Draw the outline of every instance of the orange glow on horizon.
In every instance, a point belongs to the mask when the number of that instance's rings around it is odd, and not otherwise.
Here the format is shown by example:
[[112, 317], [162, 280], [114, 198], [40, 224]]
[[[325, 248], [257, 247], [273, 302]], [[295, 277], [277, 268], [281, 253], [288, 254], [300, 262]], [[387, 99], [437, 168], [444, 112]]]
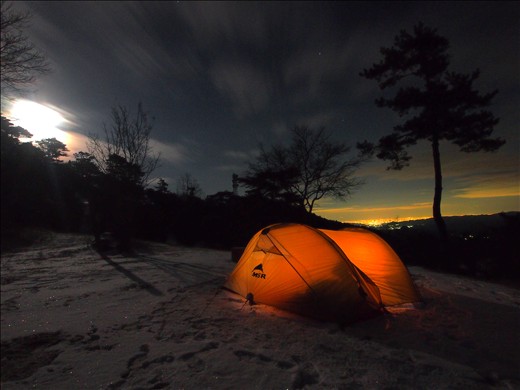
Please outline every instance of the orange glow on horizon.
[[388, 218], [372, 219], [350, 220], [344, 220], [340, 222], [346, 223], [376, 227], [378, 227], [388, 223], [397, 222], [402, 222], [420, 220], [428, 219], [433, 218], [430, 216], [423, 216], [419, 217], [410, 217]]
[[380, 212], [385, 212], [399, 210], [410, 210], [427, 209], [431, 209], [431, 203], [424, 202], [410, 205], [393, 206], [369, 207], [361, 208], [351, 207], [329, 208], [325, 208], [317, 210], [317, 212], [322, 213], [346, 213], [344, 212], [353, 213]]
[[[347, 223], [371, 226], [380, 226], [387, 223], [394, 222], [403, 222], [415, 220], [420, 220], [433, 218], [431, 203], [425, 203], [424, 206], [419, 205], [387, 207], [352, 207], [321, 209], [317, 209], [315, 213], [325, 218]], [[447, 200], [442, 206], [442, 214], [444, 217], [478, 215], [490, 215], [502, 212], [515, 211], [520, 211], [519, 197], [506, 197], [466, 199], [453, 197]]]
[[520, 197], [520, 189], [517, 187], [512, 187], [508, 188], [502, 188], [488, 189], [484, 188], [476, 189], [470, 189], [464, 190], [465, 192], [454, 196], [455, 198], [472, 199], [486, 198], [507, 197]]
[[[315, 213], [326, 218], [335, 219], [344, 223], [349, 223], [373, 226], [379, 226], [386, 223], [400, 221], [398, 222], [431, 218], [431, 203], [424, 202], [410, 205], [404, 205], [373, 207], [349, 207], [329, 208], [317, 209]], [[399, 216], [403, 214], [406, 216]]]

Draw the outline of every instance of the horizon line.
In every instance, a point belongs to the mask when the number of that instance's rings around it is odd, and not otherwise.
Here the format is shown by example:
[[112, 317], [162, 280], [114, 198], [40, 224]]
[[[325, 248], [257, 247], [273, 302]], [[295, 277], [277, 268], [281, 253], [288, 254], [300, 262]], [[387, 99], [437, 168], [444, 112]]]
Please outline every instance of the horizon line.
[[[390, 218], [373, 218], [354, 220], [342, 220], [338, 222], [349, 224], [355, 224], [375, 227], [384, 225], [390, 223], [396, 223], [414, 221], [419, 221], [423, 220], [434, 219], [434, 216], [421, 216], [417, 217]], [[483, 216], [491, 216], [501, 214], [516, 213], [520, 213], [520, 210], [512, 210], [508, 211], [504, 211], [488, 214], [484, 213], [480, 214], [448, 215], [443, 215], [443, 218], [454, 217], [460, 217]]]

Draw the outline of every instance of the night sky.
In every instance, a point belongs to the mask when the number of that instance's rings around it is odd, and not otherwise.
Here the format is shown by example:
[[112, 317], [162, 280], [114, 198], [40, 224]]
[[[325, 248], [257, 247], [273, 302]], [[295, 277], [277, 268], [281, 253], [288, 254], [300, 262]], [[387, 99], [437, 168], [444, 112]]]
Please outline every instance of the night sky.
[[[177, 179], [188, 172], [197, 181], [206, 195], [232, 189], [232, 173], [242, 174], [255, 157], [260, 144], [287, 143], [290, 128], [296, 125], [323, 126], [334, 134], [334, 139], [353, 146], [363, 140], [376, 141], [401, 121], [391, 109], [375, 107], [374, 100], [381, 95], [376, 82], [359, 76], [359, 72], [380, 60], [379, 48], [391, 46], [400, 29], [410, 31], [420, 20], [450, 41], [451, 70], [466, 73], [479, 67], [481, 74], [475, 85], [483, 94], [499, 88], [490, 110], [501, 120], [494, 134], [508, 141], [498, 152], [465, 154], [449, 143], [441, 144], [444, 180], [443, 215], [481, 214], [519, 210], [520, 44], [520, 2], [510, 2], [163, 2], [25, 2], [19, 1], [13, 7], [30, 10], [33, 17], [27, 33], [35, 45], [43, 51], [52, 65], [53, 72], [43, 77], [25, 98], [54, 108], [67, 120], [59, 126], [70, 135], [63, 140], [72, 152], [85, 149], [82, 136], [92, 133], [102, 134], [103, 123], [110, 124], [110, 108], [120, 103], [134, 111], [139, 100], [155, 119], [152, 135], [155, 150], [161, 153], [161, 166], [156, 172], [175, 192]], [[434, 185], [430, 144], [422, 142], [411, 150], [411, 166], [401, 171], [386, 171], [386, 162], [373, 160], [357, 172], [366, 182], [345, 201], [323, 200], [315, 210], [317, 214], [342, 221], [378, 219], [401, 219], [430, 216]], [[10, 111], [3, 103], [2, 112]]]

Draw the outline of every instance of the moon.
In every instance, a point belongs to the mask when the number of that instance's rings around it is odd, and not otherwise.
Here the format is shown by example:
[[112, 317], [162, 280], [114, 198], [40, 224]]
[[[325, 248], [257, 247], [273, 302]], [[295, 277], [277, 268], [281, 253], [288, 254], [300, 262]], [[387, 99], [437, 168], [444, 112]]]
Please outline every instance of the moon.
[[16, 100], [13, 104], [10, 110], [10, 119], [14, 125], [19, 126], [29, 131], [34, 136], [29, 140], [34, 141], [38, 141], [43, 139], [54, 138], [64, 143], [69, 140], [68, 134], [57, 127], [67, 122], [60, 113], [46, 105], [27, 100]]

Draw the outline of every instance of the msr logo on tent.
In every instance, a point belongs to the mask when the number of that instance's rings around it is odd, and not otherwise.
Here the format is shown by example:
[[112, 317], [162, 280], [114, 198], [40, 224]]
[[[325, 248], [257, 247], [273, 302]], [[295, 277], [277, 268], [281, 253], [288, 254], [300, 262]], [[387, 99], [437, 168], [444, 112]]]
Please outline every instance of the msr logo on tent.
[[256, 278], [266, 279], [266, 275], [267, 274], [263, 273], [263, 266], [261, 262], [260, 264], [255, 267], [254, 268], [252, 272], [252, 276]]

